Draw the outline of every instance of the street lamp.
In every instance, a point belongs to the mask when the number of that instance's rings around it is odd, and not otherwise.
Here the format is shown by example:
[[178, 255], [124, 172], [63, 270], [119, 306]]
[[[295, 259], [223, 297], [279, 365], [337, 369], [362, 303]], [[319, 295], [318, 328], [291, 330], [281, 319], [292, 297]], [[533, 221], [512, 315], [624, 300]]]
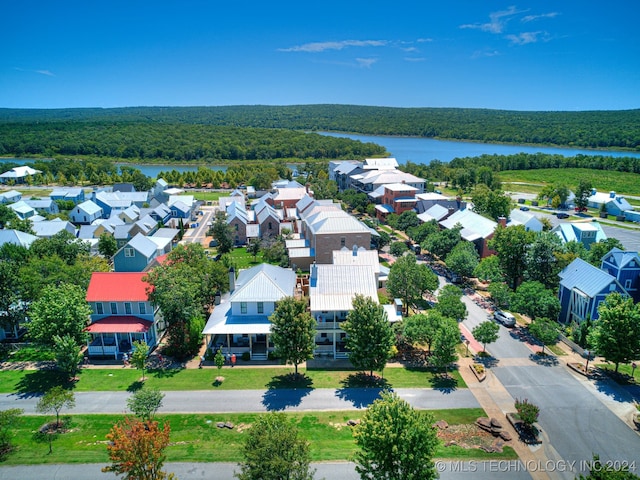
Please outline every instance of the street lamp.
[[634, 361], [631, 365], [632, 369], [632, 378], [635, 383], [635, 370], [637, 367], [637, 365]]
[[468, 358], [469, 354], [469, 346], [470, 342], [467, 338], [467, 340], [465, 340], [466, 348], [466, 355]]
[[584, 352], [586, 355], [587, 363], [586, 361], [585, 373], [588, 373], [588, 369], [591, 352], [588, 350], [584, 350]]

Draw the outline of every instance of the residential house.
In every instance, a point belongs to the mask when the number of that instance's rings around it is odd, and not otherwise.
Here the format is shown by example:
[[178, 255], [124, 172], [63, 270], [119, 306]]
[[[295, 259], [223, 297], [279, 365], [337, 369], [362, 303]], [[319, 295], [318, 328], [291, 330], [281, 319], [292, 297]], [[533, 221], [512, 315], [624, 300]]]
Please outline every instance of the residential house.
[[379, 255], [377, 250], [367, 250], [361, 247], [349, 249], [345, 248], [333, 252], [333, 265], [368, 265], [372, 267], [376, 282], [377, 287], [380, 288], [384, 287], [387, 278], [388, 270], [385, 274], [385, 272], [379, 261]]
[[117, 251], [113, 258], [114, 270], [118, 272], [141, 272], [152, 262], [154, 258], [165, 253], [164, 249], [159, 249], [158, 244], [149, 237], [139, 233], [132, 238], [122, 247]]
[[81, 203], [85, 201], [85, 196], [84, 189], [79, 187], [58, 187], [60, 188], [55, 188], [49, 196], [52, 200], [57, 201], [71, 201], [75, 204]]
[[543, 229], [543, 225], [541, 221], [536, 216], [521, 210], [517, 209], [513, 209], [509, 214], [509, 218], [507, 222], [507, 226], [523, 225], [526, 231], [541, 232]]
[[398, 183], [405, 184], [414, 187], [417, 193], [423, 193], [425, 188], [425, 179], [420, 178], [408, 173], [403, 172], [399, 170], [373, 170], [366, 171], [361, 174], [351, 175], [351, 187], [360, 192], [369, 194], [378, 188], [384, 185]]
[[438, 204], [437, 203], [423, 212], [418, 214], [417, 217], [421, 222], [426, 223], [433, 221], [439, 222], [445, 219], [452, 214], [458, 210], [451, 209]]
[[23, 199], [22, 198], [22, 194], [19, 192], [15, 190], [9, 190], [0, 194], [0, 204], [10, 204], [18, 202]]
[[48, 215], [55, 215], [59, 213], [59, 208], [56, 202], [49, 198], [39, 198], [33, 199], [24, 200], [26, 204], [35, 209], [38, 213]]
[[624, 216], [627, 211], [631, 211], [634, 209], [625, 198], [620, 195], [617, 195], [615, 191], [610, 191], [608, 194], [603, 192], [597, 192], [596, 189], [592, 189], [591, 196], [589, 196], [587, 205], [592, 208], [603, 209], [610, 215], [620, 216]]
[[12, 229], [0, 229], [0, 246], [9, 243], [21, 246], [28, 249], [34, 241], [38, 239], [38, 237], [34, 235], [16, 230]]
[[226, 212], [227, 215], [226, 222], [231, 228], [235, 245], [238, 246], [247, 244], [247, 227], [249, 220], [248, 214], [243, 204], [234, 202], [232, 202], [227, 205]]
[[102, 218], [103, 212], [100, 206], [90, 200], [88, 200], [75, 206], [69, 214], [69, 218], [74, 224], [83, 225], [90, 225], [96, 220]]
[[131, 183], [115, 183], [111, 189], [115, 192], [122, 192], [129, 193], [136, 192], [135, 186]]
[[124, 353], [130, 352], [134, 341], [143, 341], [152, 348], [156, 345], [159, 335], [164, 328], [164, 323], [160, 312], [148, 298], [148, 290], [152, 287], [142, 279], [146, 273], [94, 272], [91, 277], [87, 292], [86, 299], [92, 310], [89, 326], [85, 329], [89, 335], [87, 354], [92, 357], [112, 357], [117, 359]]
[[125, 210], [133, 204], [132, 200], [128, 198], [124, 198], [122, 193], [114, 192], [101, 191], [94, 193], [93, 201], [103, 209], [103, 216], [108, 218], [111, 217], [114, 212], [120, 212]]
[[234, 268], [229, 271], [230, 291], [221, 298], [220, 304], [215, 306], [203, 331], [207, 338], [207, 343], [213, 351], [223, 347], [225, 352], [233, 353], [239, 355], [249, 351], [251, 360], [266, 360], [273, 347], [269, 340], [272, 325], [268, 318], [275, 310], [277, 302], [287, 297], [294, 297], [297, 292], [297, 277], [293, 270], [267, 264], [262, 264], [239, 272], [236, 280]]
[[135, 205], [132, 205], [124, 210], [117, 212], [117, 216], [122, 219], [125, 224], [131, 224], [140, 218], [140, 208]]
[[577, 257], [573, 262], [560, 272], [559, 298], [561, 306], [559, 321], [563, 323], [581, 322], [587, 319], [598, 320], [598, 307], [610, 293], [616, 292], [627, 295], [625, 289], [614, 276], [599, 268]]
[[281, 219], [277, 211], [270, 205], [266, 203], [262, 203], [256, 210], [256, 219], [260, 229], [260, 237], [263, 239], [274, 238], [280, 234], [280, 225]]
[[298, 201], [307, 195], [308, 193], [307, 189], [296, 182], [291, 182], [296, 186], [288, 186], [281, 188], [276, 188], [276, 191], [266, 200], [272, 207], [285, 209], [288, 208], [294, 208]]
[[28, 178], [34, 175], [42, 172], [31, 167], [27, 166], [17, 166], [19, 167], [14, 167], [10, 170], [0, 174], [0, 183], [8, 183], [12, 182], [17, 184], [26, 183]]
[[32, 223], [32, 229], [37, 237], [42, 238], [50, 238], [60, 232], [65, 230], [75, 237], [77, 236], [77, 229], [71, 222], [62, 220], [58, 218], [51, 220], [46, 220]]
[[565, 222], [557, 225], [550, 231], [554, 233], [565, 243], [572, 241], [581, 242], [588, 250], [592, 244], [608, 239], [599, 222]]
[[23, 220], [37, 216], [37, 211], [23, 200], [18, 201], [18, 202], [8, 205], [9, 208], [14, 211], [19, 218]]
[[388, 214], [393, 213], [398, 215], [406, 211], [414, 210], [416, 203], [416, 188], [406, 184], [401, 183], [383, 184], [384, 193], [381, 200], [381, 204], [376, 206], [376, 215], [379, 220], [385, 220]]
[[630, 251], [624, 251], [617, 248], [614, 248], [602, 258], [601, 265], [601, 269], [614, 277], [623, 287], [625, 291], [633, 298], [636, 303], [640, 301], [640, 256], [638, 252]]
[[478, 214], [469, 209], [465, 209], [456, 211], [443, 220], [439, 222], [440, 226], [449, 230], [454, 228], [459, 224], [462, 228], [460, 232], [462, 239], [472, 242], [475, 246], [481, 258], [484, 258], [494, 253], [488, 246], [488, 242], [493, 236], [496, 228], [498, 224], [497, 223]]

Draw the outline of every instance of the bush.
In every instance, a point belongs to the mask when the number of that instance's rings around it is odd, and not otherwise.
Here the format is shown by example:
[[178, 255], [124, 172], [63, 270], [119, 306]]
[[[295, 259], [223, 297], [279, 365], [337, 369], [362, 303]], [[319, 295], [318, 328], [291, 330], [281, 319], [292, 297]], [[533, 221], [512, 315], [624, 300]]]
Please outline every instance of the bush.
[[244, 361], [249, 361], [251, 358], [250, 352], [246, 351], [242, 353], [241, 358]]
[[526, 398], [522, 400], [516, 399], [515, 403], [515, 407], [517, 412], [520, 419], [527, 428], [531, 428], [538, 418], [539, 414], [539, 407], [531, 403]]

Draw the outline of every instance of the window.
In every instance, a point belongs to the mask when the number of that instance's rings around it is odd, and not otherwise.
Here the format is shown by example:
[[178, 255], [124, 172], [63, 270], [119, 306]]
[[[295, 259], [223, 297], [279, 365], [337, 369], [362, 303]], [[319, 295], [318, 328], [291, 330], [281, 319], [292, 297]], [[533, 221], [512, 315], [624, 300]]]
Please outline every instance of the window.
[[272, 228], [272, 222], [269, 222], [268, 225], [268, 230], [272, 230], [273, 226]]
[[142, 314], [146, 314], [146, 304], [142, 302], [140, 302], [139, 305], [139, 313]]
[[115, 314], [114, 315], [118, 313], [117, 304], [115, 302], [111, 302], [110, 305], [111, 314]]
[[105, 314], [104, 313], [103, 305], [100, 301], [99, 303], [96, 303], [96, 313], [99, 315]]
[[247, 303], [245, 302], [241, 302], [240, 304], [241, 314], [246, 314], [247, 312]]
[[235, 231], [239, 231], [239, 224], [236, 223], [235, 226]]
[[346, 243], [346, 237], [341, 237], [340, 239], [340, 243], [341, 247], [345, 247]]
[[134, 249], [130, 247], [128, 247], [124, 249], [124, 253], [125, 257], [129, 257], [127, 258], [133, 257], [135, 256]]
[[632, 279], [629, 279], [625, 280], [625, 289], [630, 289], [632, 285]]
[[259, 314], [263, 314], [264, 312], [264, 303], [262, 302], [258, 302], [257, 305], [257, 313]]
[[125, 308], [125, 314], [129, 315], [133, 314], [132, 313], [131, 303], [127, 302], [124, 304]]

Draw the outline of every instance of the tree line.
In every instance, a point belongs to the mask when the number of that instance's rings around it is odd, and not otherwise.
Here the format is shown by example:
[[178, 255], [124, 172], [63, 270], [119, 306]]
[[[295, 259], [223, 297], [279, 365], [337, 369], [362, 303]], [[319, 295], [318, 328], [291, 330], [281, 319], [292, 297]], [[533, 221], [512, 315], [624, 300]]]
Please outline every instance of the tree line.
[[334, 131], [378, 135], [397, 135], [490, 142], [544, 144], [596, 148], [619, 148], [640, 149], [640, 109], [619, 111], [539, 112], [457, 108], [407, 108], [324, 104], [319, 105], [267, 106], [171, 107], [138, 107], [103, 109], [54, 109], [48, 110], [0, 109], [0, 122], [57, 122], [61, 120], [69, 122], [93, 122], [97, 120], [115, 123], [125, 122], [206, 125], [311, 131]]

